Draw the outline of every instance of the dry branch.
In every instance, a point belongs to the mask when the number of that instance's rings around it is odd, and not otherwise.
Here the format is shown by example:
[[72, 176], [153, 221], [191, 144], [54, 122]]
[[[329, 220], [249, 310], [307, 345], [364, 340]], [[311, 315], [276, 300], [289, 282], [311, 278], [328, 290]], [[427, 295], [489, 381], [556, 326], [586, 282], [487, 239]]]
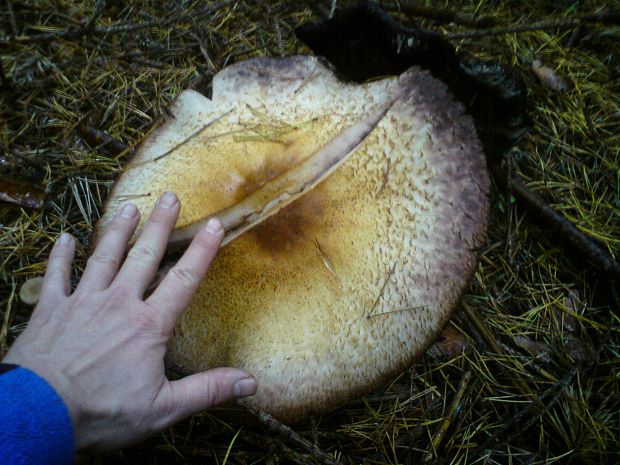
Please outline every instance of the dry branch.
[[615, 24], [620, 23], [620, 11], [610, 11], [606, 12], [588, 14], [575, 18], [547, 20], [530, 23], [509, 25], [480, 30], [445, 34], [446, 38], [452, 40], [469, 39], [500, 35], [515, 33], [529, 32], [543, 30], [561, 30], [574, 28], [586, 23]]
[[[266, 412], [237, 402], [238, 406], [270, 431], [282, 436], [301, 449], [305, 451], [324, 465], [337, 465], [341, 463], [338, 460], [332, 457], [314, 444], [300, 435], [290, 427], [284, 424]], [[169, 377], [177, 378], [193, 374], [185, 369], [171, 363], [166, 363], [166, 369]]]
[[543, 223], [557, 231], [570, 245], [574, 247], [592, 262], [602, 273], [620, 283], [620, 264], [593, 239], [589, 237], [551, 207], [539, 195], [532, 191], [514, 176], [508, 177], [499, 169], [495, 168], [493, 174], [496, 180], [508, 187], [520, 204], [535, 214]]
[[276, 419], [264, 411], [247, 406], [243, 406], [247, 411], [263, 425], [267, 427], [271, 431], [283, 436], [302, 449], [306, 451], [324, 465], [338, 465], [340, 462], [326, 453], [317, 446], [301, 436], [291, 428]]
[[92, 146], [105, 151], [113, 155], [119, 155], [125, 151], [130, 157], [134, 154], [134, 149], [133, 149], [123, 142], [113, 137], [106, 132], [96, 128], [84, 122], [83, 122], [78, 125], [77, 130], [80, 135]]
[[11, 27], [11, 31], [14, 36], [18, 36], [18, 31], [16, 23], [13, 9], [11, 0], [5, 0], [6, 10], [7, 15], [9, 18], [9, 23]]
[[134, 24], [119, 24], [107, 27], [93, 27], [93, 23], [100, 12], [92, 16], [92, 21], [88, 21], [84, 27], [48, 33], [32, 35], [4, 36], [0, 36], [0, 45], [6, 45], [18, 43], [23, 44], [38, 42], [48, 42], [56, 39], [75, 40], [85, 36], [105, 36], [113, 34], [136, 32], [148, 29], [157, 28], [163, 28], [183, 23], [187, 23], [191, 24], [204, 17], [233, 2], [233, 0], [221, 2], [203, 9], [202, 11], [180, 16]]
[[453, 23], [466, 26], [479, 28], [493, 26], [499, 23], [495, 16], [481, 16], [447, 8], [429, 6], [422, 3], [410, 1], [405, 2], [383, 3], [382, 7], [389, 11], [398, 11], [412, 15], [430, 19], [442, 23]]

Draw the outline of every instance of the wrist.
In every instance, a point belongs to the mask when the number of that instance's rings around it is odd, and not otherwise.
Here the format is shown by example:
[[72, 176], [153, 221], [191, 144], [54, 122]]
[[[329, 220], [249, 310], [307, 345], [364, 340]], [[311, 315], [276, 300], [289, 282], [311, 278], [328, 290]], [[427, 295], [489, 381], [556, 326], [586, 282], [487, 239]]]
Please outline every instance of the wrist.
[[71, 399], [76, 397], [69, 394], [72, 388], [70, 380], [66, 377], [62, 370], [56, 369], [52, 366], [44, 362], [38, 362], [36, 357], [22, 356], [19, 344], [15, 344], [9, 351], [1, 363], [3, 364], [14, 365], [29, 371], [47, 383], [65, 407], [72, 426], [72, 431], [77, 434], [77, 419], [79, 415], [78, 406]]

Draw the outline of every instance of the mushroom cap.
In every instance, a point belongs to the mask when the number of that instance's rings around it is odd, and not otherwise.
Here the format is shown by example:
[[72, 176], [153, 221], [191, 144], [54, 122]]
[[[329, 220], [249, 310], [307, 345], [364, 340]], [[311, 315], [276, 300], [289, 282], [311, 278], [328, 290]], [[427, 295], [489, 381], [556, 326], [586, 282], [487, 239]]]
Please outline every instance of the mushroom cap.
[[44, 278], [39, 276], [31, 278], [24, 282], [20, 288], [20, 293], [19, 291], [20, 298], [24, 303], [31, 306], [35, 306], [38, 302], [43, 284]]
[[[408, 365], [423, 352], [448, 319], [475, 268], [477, 248], [483, 243], [487, 222], [489, 181], [484, 156], [472, 121], [461, 104], [453, 100], [444, 84], [415, 67], [398, 77], [362, 84], [343, 83], [317, 57], [256, 58], [229, 66], [214, 77], [212, 101], [193, 91], [183, 91], [172, 106], [174, 116], [148, 138], [116, 186], [106, 209], [110, 212], [129, 199], [137, 203], [144, 216], [150, 210], [153, 197], [165, 190], [177, 191], [183, 206], [178, 228], [187, 230], [204, 218], [222, 213], [295, 171], [307, 161], [311, 162], [331, 142], [376, 115], [357, 144], [308, 189], [298, 189], [275, 209], [261, 209], [246, 230], [222, 248], [185, 314], [178, 321], [166, 358], [185, 369], [198, 371], [218, 366], [236, 366], [256, 375], [259, 387], [256, 395], [243, 401], [287, 421], [327, 410], [367, 391]], [[107, 212], [97, 228], [101, 231], [110, 217]], [[291, 191], [285, 189], [274, 194], [280, 198]]]

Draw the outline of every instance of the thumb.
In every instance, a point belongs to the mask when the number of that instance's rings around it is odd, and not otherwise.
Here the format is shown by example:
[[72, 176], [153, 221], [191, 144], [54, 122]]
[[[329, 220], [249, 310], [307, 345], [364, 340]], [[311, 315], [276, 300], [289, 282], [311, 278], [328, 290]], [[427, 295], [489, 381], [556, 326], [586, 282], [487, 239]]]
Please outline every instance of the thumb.
[[179, 421], [195, 413], [209, 408], [235, 398], [245, 397], [255, 394], [257, 387], [257, 381], [253, 376], [243, 370], [232, 368], [215, 368], [205, 372], [197, 373], [170, 383], [170, 391], [169, 408], [170, 416], [166, 422], [170, 425]]

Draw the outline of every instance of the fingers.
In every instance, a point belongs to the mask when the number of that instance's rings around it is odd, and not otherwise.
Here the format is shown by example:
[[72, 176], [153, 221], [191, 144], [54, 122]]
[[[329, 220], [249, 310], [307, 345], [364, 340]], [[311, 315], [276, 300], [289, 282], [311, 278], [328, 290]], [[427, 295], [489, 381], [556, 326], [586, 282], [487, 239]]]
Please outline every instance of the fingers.
[[138, 223], [139, 217], [139, 212], [135, 205], [128, 203], [122, 209], [117, 212], [108, 228], [104, 234], [91, 257], [89, 259], [83, 276], [79, 285], [79, 289], [98, 290], [104, 289], [109, 286], [117, 272], [123, 259], [129, 241]]
[[208, 223], [205, 229], [198, 233], [184, 254], [174, 267], [169, 271], [160, 285], [146, 301], [153, 310], [158, 312], [165, 329], [171, 331], [180, 315], [189, 304], [192, 297], [198, 288], [216, 254], [224, 234], [221, 223], [216, 218], [212, 218]]
[[42, 286], [40, 301], [59, 298], [68, 296], [71, 291], [71, 266], [75, 252], [75, 240], [69, 233], [62, 233], [56, 242], [49, 256], [47, 268]]
[[167, 405], [169, 413], [164, 420], [165, 424], [162, 429], [195, 413], [209, 408], [235, 398], [245, 397], [255, 394], [257, 387], [256, 379], [248, 373], [242, 370], [231, 368], [216, 368], [202, 373], [198, 373], [170, 383], [169, 398], [164, 400], [162, 405]]
[[123, 265], [115, 280], [121, 284], [131, 283], [130, 289], [135, 292], [137, 296], [141, 299], [147, 287], [157, 272], [158, 266], [165, 252], [170, 234], [174, 227], [180, 211], [180, 203], [174, 193], [166, 192], [159, 199], [143, 228], [141, 233], [135, 245], [131, 248]]

